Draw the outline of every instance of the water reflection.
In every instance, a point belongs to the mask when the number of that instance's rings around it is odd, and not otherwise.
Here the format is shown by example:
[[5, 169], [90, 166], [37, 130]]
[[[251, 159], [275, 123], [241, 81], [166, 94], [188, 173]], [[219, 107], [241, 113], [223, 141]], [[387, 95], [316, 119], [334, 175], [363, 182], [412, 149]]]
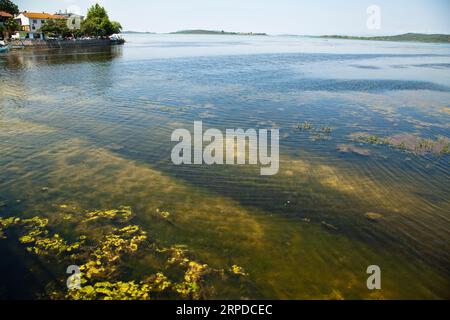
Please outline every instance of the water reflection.
[[106, 47], [96, 47], [80, 49], [48, 49], [34, 50], [28, 49], [12, 51], [11, 53], [2, 55], [0, 61], [1, 67], [11, 71], [16, 71], [24, 69], [38, 68], [43, 65], [76, 64], [86, 62], [94, 63], [107, 61], [122, 57], [123, 53], [123, 46], [108, 46]]

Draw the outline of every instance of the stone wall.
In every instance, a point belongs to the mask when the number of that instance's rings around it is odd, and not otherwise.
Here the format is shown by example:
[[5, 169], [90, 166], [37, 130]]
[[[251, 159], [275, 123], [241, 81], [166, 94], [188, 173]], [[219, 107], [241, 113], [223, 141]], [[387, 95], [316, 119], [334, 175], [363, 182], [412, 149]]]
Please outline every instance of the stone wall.
[[27, 39], [22, 40], [15, 40], [11, 41], [11, 45], [15, 47], [20, 47], [41, 49], [56, 48], [81, 48], [95, 46], [107, 46], [117, 44], [123, 44], [123, 42], [115, 41], [107, 39], [80, 40], [47, 40]]

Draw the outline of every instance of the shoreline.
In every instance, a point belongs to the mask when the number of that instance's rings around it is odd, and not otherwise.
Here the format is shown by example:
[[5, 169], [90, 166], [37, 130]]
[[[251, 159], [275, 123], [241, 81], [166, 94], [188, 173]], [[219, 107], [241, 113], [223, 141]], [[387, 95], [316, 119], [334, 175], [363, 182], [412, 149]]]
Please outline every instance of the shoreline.
[[37, 49], [56, 49], [75, 48], [98, 47], [103, 47], [115, 45], [124, 45], [125, 40], [98, 39], [86, 40], [51, 40], [26, 39], [22, 40], [12, 40], [7, 43], [12, 46], [12, 49], [30, 49], [28, 48]]

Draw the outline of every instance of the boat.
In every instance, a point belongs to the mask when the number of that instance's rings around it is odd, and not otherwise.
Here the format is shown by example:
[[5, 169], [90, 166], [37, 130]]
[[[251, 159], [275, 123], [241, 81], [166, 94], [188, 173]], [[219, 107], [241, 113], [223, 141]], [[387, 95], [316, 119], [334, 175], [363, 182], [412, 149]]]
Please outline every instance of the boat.
[[0, 46], [0, 53], [8, 52], [10, 50], [10, 46], [8, 45], [6, 46]]
[[125, 43], [125, 39], [119, 34], [114, 34], [109, 37], [109, 38], [112, 45], [123, 45]]
[[11, 48], [11, 46], [6, 44], [5, 43], [4, 41], [0, 41], [0, 53], [6, 52], [10, 50]]

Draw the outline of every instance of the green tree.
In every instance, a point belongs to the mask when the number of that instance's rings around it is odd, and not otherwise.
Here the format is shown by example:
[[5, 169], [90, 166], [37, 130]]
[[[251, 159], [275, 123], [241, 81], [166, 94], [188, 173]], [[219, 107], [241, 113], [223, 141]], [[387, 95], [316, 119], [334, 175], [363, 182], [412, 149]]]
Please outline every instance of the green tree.
[[19, 10], [18, 6], [11, 1], [9, 0], [0, 0], [0, 11], [3, 11], [9, 13], [13, 15], [19, 14]]
[[7, 19], [3, 26], [0, 30], [0, 33], [4, 35], [4, 38], [9, 38], [9, 35], [19, 30], [20, 29], [20, 25], [12, 18], [8, 18], [10, 19]]
[[40, 28], [40, 32], [54, 36], [59, 36], [63, 37], [67, 36], [71, 34], [71, 30], [68, 28], [67, 23], [65, 19], [55, 19], [53, 20], [49, 20]]
[[120, 23], [115, 21], [110, 22], [112, 23], [112, 34], [120, 33], [122, 31], [122, 27]]
[[98, 4], [94, 4], [88, 11], [86, 18], [81, 25], [81, 31], [84, 35], [98, 37], [106, 37], [111, 35], [115, 33], [119, 33], [122, 27], [119, 22], [110, 21], [109, 17], [105, 8]]

